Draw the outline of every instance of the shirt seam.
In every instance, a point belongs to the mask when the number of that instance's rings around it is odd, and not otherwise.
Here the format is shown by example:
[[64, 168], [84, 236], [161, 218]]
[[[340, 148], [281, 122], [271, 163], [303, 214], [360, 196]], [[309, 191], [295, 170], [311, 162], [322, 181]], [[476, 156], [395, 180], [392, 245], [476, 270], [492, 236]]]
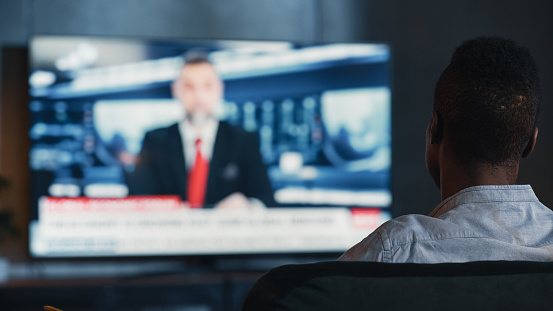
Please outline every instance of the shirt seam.
[[[436, 241], [440, 240], [439, 241], [455, 239], [489, 239], [496, 240], [491, 237], [485, 236], [478, 237], [476, 236], [470, 237], [472, 236], [468, 236], [466, 237], [452, 237], [440, 239], [430, 239], [416, 240], [412, 240], [412, 241], [394, 245], [388, 250], [383, 250], [386, 252], [390, 252], [389, 256], [390, 260], [390, 261], [387, 262], [392, 262], [391, 259], [391, 255], [392, 249], [395, 249], [405, 247], [406, 245], [413, 244], [421, 242]], [[532, 246], [521, 244], [513, 244], [509, 243], [507, 244], [525, 247], [536, 248], [541, 248], [549, 246], [553, 246], [553, 243], [545, 243], [539, 244]]]
[[492, 238], [485, 236], [461, 236], [457, 237], [451, 237], [437, 238], [417, 239], [411, 240], [407, 242], [395, 244], [393, 246], [390, 242], [390, 251], [394, 248], [404, 247], [406, 245], [422, 242], [435, 241], [441, 241], [455, 239], [479, 239]]
[[386, 248], [386, 244], [391, 245], [386, 230], [380, 230], [379, 229], [378, 234], [380, 237], [380, 241], [382, 249], [382, 257], [383, 255], [382, 261], [385, 262], [392, 262], [391, 249], [392, 248], [388, 249]]
[[536, 203], [540, 202], [533, 199], [530, 200], [489, 200], [477, 201], [473, 201], [465, 203], [461, 203], [457, 205], [453, 208], [450, 210], [452, 210], [460, 206], [470, 204], [492, 203]]

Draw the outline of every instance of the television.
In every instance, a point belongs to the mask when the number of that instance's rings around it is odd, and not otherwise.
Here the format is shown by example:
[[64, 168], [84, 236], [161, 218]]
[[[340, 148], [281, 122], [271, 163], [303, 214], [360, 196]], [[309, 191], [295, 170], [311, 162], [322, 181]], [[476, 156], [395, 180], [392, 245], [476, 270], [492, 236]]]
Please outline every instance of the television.
[[[272, 254], [339, 253], [349, 248], [391, 217], [391, 54], [389, 45], [378, 43], [311, 43], [272, 41], [217, 40], [156, 40], [148, 38], [37, 35], [30, 39], [29, 110], [31, 117], [29, 132], [30, 146], [31, 199], [29, 230], [29, 251], [34, 258], [73, 258]], [[181, 122], [184, 118], [183, 104], [172, 98], [170, 86], [183, 66], [183, 54], [193, 50], [201, 50], [206, 54], [224, 83], [224, 99], [216, 116], [233, 126], [254, 134], [259, 144], [259, 152], [273, 191], [275, 204], [253, 209], [221, 210], [210, 208], [188, 209], [178, 195], [130, 195], [129, 179], [136, 167], [145, 134], [154, 129]]]

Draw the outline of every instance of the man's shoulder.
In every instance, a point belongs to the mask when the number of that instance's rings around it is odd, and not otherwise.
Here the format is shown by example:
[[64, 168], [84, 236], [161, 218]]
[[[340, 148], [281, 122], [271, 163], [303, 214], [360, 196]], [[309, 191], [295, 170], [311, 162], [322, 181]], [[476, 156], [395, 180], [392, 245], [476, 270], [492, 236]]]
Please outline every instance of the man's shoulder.
[[413, 214], [400, 216], [389, 221], [379, 228], [381, 235], [386, 237], [391, 247], [401, 246], [419, 242], [441, 240], [445, 239], [473, 237], [480, 237], [477, 233], [471, 231], [455, 223], [442, 219], [429, 216]]
[[219, 121], [219, 129], [222, 130], [226, 132], [230, 132], [234, 134], [241, 135], [253, 135], [253, 133], [248, 132], [244, 129], [242, 127], [236, 126], [231, 124], [226, 121]]
[[178, 123], [174, 123], [168, 126], [154, 129], [146, 132], [145, 136], [150, 138], [153, 139], [160, 139], [170, 137], [176, 134], [178, 134]]
[[225, 121], [219, 121], [219, 128], [218, 130], [220, 134], [230, 138], [232, 138], [239, 142], [248, 143], [248, 144], [253, 142], [251, 141], [256, 139], [256, 134], [249, 132], [242, 128], [231, 124]]

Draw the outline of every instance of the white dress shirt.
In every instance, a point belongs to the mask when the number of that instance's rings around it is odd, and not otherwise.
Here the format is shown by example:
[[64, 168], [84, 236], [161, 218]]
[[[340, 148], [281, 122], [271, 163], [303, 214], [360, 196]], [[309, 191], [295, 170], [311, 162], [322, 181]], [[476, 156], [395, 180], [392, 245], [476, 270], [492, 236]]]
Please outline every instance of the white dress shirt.
[[198, 128], [192, 125], [188, 120], [184, 120], [179, 123], [179, 130], [182, 140], [183, 150], [185, 157], [185, 165], [188, 171], [194, 164], [196, 155], [196, 148], [195, 144], [197, 139], [201, 139], [201, 151], [203, 156], [209, 161], [211, 160], [216, 136], [219, 123], [216, 119], [208, 119], [202, 127]]

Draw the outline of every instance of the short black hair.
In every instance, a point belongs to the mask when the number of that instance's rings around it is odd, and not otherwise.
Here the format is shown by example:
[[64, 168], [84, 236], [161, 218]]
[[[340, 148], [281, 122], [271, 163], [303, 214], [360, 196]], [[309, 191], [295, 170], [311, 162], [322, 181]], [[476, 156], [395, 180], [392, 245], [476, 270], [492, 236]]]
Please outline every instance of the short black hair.
[[184, 65], [185, 64], [200, 64], [205, 63], [212, 64], [206, 52], [202, 50], [196, 49], [192, 49], [183, 54]]
[[525, 148], [533, 134], [540, 108], [540, 87], [538, 70], [529, 50], [512, 40], [499, 37], [480, 37], [462, 43], [455, 51], [449, 64], [440, 77], [435, 87], [434, 109], [437, 113], [444, 133], [452, 143], [458, 156], [467, 164], [480, 163], [495, 165], [503, 165], [519, 161]]

